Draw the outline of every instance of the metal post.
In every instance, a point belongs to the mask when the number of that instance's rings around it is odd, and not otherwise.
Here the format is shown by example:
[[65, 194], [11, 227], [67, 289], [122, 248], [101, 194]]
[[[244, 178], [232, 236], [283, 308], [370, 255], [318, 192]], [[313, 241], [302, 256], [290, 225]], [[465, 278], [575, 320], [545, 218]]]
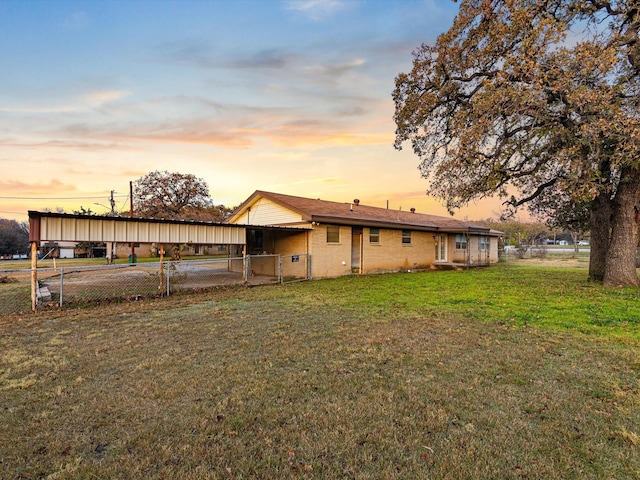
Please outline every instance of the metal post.
[[248, 257], [246, 253], [246, 245], [245, 245], [242, 252], [243, 258], [242, 267], [243, 273], [242, 284], [246, 286], [249, 277], [247, 273], [248, 265], [249, 261]]
[[60, 267], [60, 278], [59, 297], [59, 307], [63, 307], [63, 289], [64, 279], [63, 281], [64, 269]]
[[[130, 181], [129, 189], [130, 191], [129, 195], [130, 199], [130, 217], [132, 218], [134, 215], [134, 209], [133, 204], [134, 206], [133, 197], [133, 190], [132, 181]], [[135, 260], [135, 243], [131, 241], [130, 245], [131, 251], [131, 264], [136, 263]]]
[[159, 285], [159, 289], [161, 296], [164, 294], [164, 267], [163, 263], [164, 255], [164, 246], [162, 243], [159, 247], [160, 262], [159, 265], [159, 280], [160, 284]]
[[284, 284], [283, 273], [283, 267], [282, 256], [280, 255], [278, 255], [278, 281], [280, 284]]
[[166, 273], [167, 277], [166, 278], [166, 296], [169, 296], [170, 294], [170, 268], [167, 268]]

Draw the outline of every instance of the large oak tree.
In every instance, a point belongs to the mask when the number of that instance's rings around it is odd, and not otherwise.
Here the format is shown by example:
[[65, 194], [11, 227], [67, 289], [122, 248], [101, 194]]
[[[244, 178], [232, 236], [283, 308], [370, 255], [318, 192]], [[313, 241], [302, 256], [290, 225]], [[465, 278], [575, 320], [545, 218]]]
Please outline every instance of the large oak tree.
[[177, 172], [159, 171], [153, 171], [133, 182], [134, 211], [137, 216], [155, 217], [175, 219], [202, 219], [204, 211], [213, 206], [207, 183], [202, 179], [192, 174], [182, 174]]
[[505, 204], [515, 208], [525, 204], [536, 213], [561, 216], [573, 205], [588, 213], [591, 231], [590, 278], [611, 285], [640, 285], [635, 266], [640, 206], [640, 123], [638, 112], [640, 65], [640, 16], [636, 0], [463, 0], [453, 24], [433, 45], [423, 45], [415, 51], [412, 71], [398, 75], [394, 92], [397, 149], [408, 140], [421, 160], [420, 173], [429, 180], [429, 192], [445, 200], [450, 212], [472, 200], [496, 194], [505, 198]]

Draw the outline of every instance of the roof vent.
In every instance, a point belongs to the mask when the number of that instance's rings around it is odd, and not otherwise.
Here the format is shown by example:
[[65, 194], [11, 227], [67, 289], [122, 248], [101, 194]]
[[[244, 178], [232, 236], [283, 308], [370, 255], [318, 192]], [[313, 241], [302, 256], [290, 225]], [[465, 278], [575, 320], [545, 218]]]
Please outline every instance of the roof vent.
[[410, 209], [411, 213], [415, 213], [416, 209], [414, 208], [412, 208]]
[[358, 206], [360, 202], [360, 200], [358, 199], [354, 199], [353, 202], [356, 206]]

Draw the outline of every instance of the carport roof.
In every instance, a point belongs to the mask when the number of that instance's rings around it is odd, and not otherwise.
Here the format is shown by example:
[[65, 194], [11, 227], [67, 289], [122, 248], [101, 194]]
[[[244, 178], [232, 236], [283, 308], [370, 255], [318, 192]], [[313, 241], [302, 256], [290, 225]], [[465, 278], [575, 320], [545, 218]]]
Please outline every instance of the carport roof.
[[30, 241], [95, 241], [99, 242], [110, 241], [144, 243], [166, 242], [177, 243], [224, 243], [245, 244], [245, 230], [250, 229], [301, 231], [307, 230], [311, 227], [259, 226], [188, 220], [166, 219], [134, 217], [120, 217], [28, 211], [30, 227]]

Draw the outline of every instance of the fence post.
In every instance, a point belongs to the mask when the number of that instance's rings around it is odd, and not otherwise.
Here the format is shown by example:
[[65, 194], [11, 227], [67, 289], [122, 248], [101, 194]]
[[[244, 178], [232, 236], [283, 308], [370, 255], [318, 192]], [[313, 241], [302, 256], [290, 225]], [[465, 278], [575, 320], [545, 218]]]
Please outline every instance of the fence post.
[[278, 258], [278, 283], [283, 284], [284, 284], [283, 271], [283, 266], [282, 257], [279, 253]]
[[309, 254], [306, 255], [307, 261], [307, 276], [306, 280], [310, 280], [311, 278], [311, 255]]
[[242, 276], [243, 274], [242, 283], [243, 285], [247, 285], [248, 277], [247, 273], [249, 260], [246, 251], [246, 244], [243, 248], [242, 255]]
[[166, 296], [170, 296], [170, 276], [171, 264], [166, 270]]
[[160, 257], [159, 264], [159, 281], [160, 283], [158, 288], [161, 295], [162, 297], [164, 294], [164, 266], [163, 262], [164, 256], [164, 246], [162, 243], [159, 248], [159, 253]]
[[63, 307], [63, 292], [64, 278], [63, 280], [64, 273], [64, 269], [60, 267], [60, 278], [59, 297], [59, 307]]

